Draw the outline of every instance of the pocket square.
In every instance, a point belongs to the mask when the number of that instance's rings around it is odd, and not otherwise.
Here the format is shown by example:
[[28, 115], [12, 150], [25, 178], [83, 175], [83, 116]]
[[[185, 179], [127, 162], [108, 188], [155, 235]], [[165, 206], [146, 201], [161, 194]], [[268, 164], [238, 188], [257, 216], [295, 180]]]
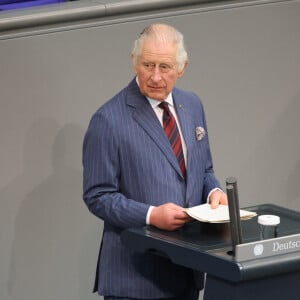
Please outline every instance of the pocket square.
[[203, 139], [206, 133], [204, 128], [202, 127], [196, 127], [196, 131], [195, 129], [196, 135], [196, 139], [199, 141]]

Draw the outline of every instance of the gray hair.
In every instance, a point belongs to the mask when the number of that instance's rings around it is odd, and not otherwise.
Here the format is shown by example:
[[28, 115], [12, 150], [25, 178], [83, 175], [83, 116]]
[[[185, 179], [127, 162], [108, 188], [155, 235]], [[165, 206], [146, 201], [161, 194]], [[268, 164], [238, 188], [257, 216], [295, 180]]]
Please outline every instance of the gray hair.
[[183, 70], [184, 66], [188, 61], [188, 56], [185, 48], [183, 35], [177, 30], [173, 27], [165, 24], [152, 24], [144, 29], [136, 40], [135, 40], [132, 52], [133, 60], [134, 64], [136, 64], [139, 56], [141, 54], [141, 50], [144, 43], [147, 39], [153, 38], [157, 40], [162, 41], [173, 43], [177, 45], [177, 56], [176, 58], [179, 70]]

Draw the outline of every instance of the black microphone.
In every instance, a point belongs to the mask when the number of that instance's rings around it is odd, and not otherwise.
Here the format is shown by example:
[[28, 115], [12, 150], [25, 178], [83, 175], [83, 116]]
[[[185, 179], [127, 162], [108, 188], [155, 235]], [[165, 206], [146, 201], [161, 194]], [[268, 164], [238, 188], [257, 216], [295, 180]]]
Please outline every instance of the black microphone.
[[237, 186], [237, 180], [233, 177], [228, 177], [226, 180], [226, 187], [228, 199], [229, 212], [230, 220], [230, 225], [232, 244], [233, 250], [233, 255], [235, 252], [236, 245], [241, 244], [243, 243], [242, 239], [242, 235], [240, 217], [239, 201], [238, 197]]

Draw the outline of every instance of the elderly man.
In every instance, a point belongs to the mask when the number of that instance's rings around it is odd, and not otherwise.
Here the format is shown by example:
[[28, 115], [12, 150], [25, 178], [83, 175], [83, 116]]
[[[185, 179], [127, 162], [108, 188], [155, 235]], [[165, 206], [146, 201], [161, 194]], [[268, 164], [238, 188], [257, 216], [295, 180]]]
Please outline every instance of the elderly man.
[[227, 203], [227, 196], [220, 189], [219, 183], [214, 174], [203, 107], [199, 98], [193, 93], [181, 90], [175, 87], [177, 80], [184, 74], [188, 61], [182, 34], [172, 27], [164, 24], [154, 24], [144, 29], [134, 44], [132, 55], [133, 66], [136, 76], [126, 87], [106, 103], [93, 115], [85, 136], [83, 148], [84, 182], [84, 199], [90, 211], [104, 221], [103, 237], [98, 260], [95, 290], [107, 300], [118, 299], [157, 299], [194, 300], [198, 299], [199, 285], [195, 285], [194, 274], [192, 270], [174, 264], [167, 259], [155, 255], [130, 252], [120, 241], [120, 234], [125, 228], [149, 225], [165, 230], [176, 230], [191, 220], [182, 208], [197, 205], [209, 201], [213, 207]]

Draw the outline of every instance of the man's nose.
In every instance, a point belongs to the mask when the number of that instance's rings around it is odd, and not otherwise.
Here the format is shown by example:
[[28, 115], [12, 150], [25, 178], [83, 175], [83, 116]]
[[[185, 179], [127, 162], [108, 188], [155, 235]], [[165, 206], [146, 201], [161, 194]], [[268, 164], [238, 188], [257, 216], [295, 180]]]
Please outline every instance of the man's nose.
[[152, 77], [151, 75], [152, 80], [156, 82], [161, 80], [161, 71], [158, 65], [153, 69]]

